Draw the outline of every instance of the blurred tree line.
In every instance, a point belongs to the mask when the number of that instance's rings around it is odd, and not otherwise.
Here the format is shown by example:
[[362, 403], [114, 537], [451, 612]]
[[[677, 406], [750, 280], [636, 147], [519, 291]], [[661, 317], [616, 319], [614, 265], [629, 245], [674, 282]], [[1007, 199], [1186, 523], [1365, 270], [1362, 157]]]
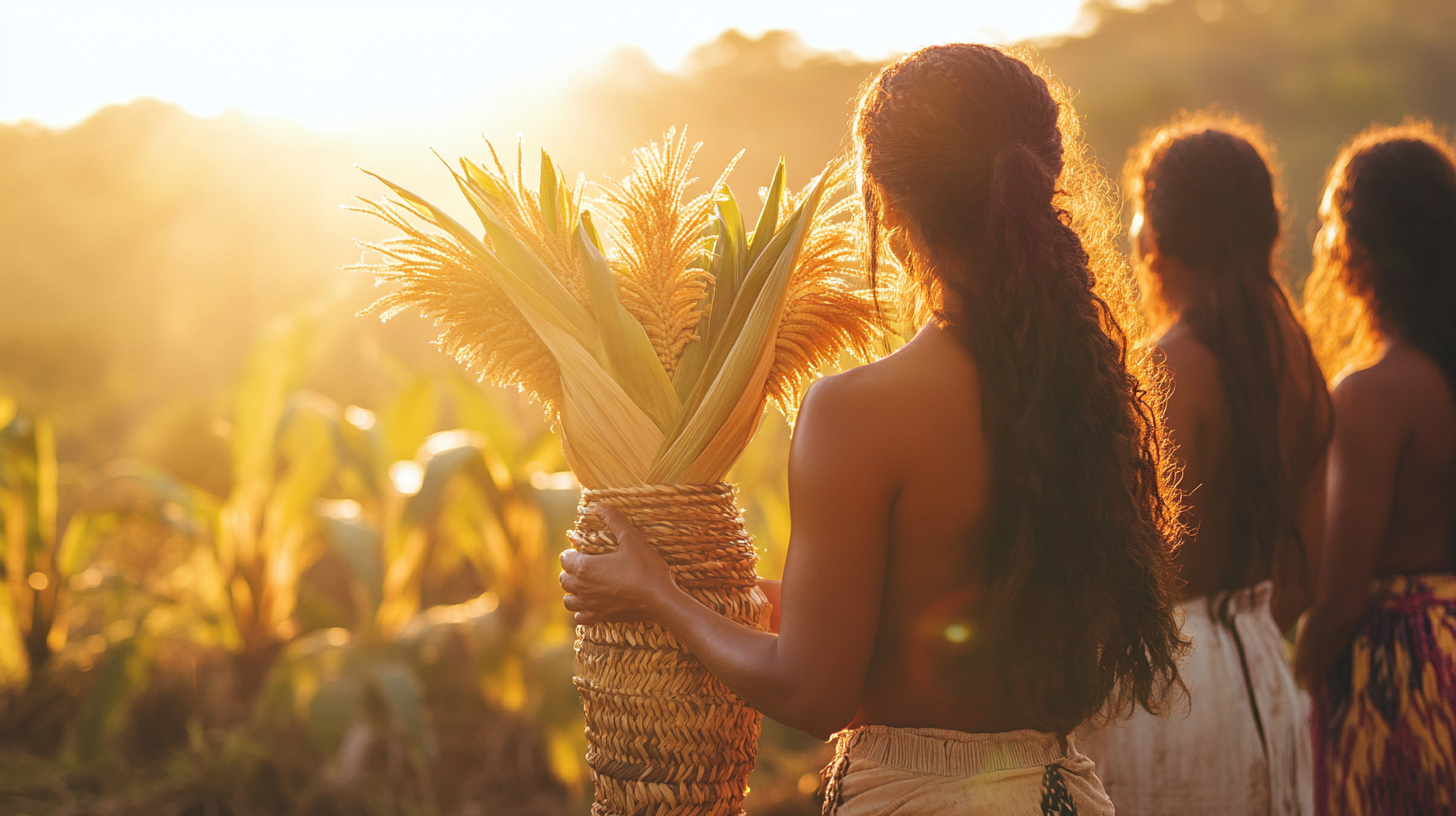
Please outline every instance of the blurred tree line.
[[[517, 397], [477, 389], [426, 342], [434, 332], [420, 319], [358, 320], [352, 314], [372, 299], [368, 281], [339, 269], [360, 257], [350, 239], [376, 237], [372, 222], [339, 210], [354, 195], [381, 192], [351, 167], [356, 160], [437, 194], [449, 181], [422, 143], [406, 158], [361, 138], [327, 137], [238, 113], [203, 120], [161, 102], [109, 107], [69, 130], [0, 125], [0, 369], [0, 752], [0, 801], [16, 812], [358, 812], [368, 790], [374, 812], [561, 812], [583, 792], [564, 618], [552, 592], [552, 557], [574, 504], [549, 432]], [[1139, 133], [1179, 111], [1215, 104], [1264, 125], [1283, 163], [1289, 204], [1287, 266], [1291, 284], [1303, 279], [1323, 175], [1340, 144], [1368, 124], [1417, 116], [1456, 123], [1456, 4], [1446, 0], [1170, 0], [1135, 11], [1093, 0], [1075, 36], [1036, 44], [1046, 62], [1075, 92], [1091, 145], [1114, 179]], [[696, 169], [706, 183], [742, 148], [738, 185], [767, 179], [781, 154], [799, 185], [845, 147], [854, 94], [881, 63], [810, 50], [788, 31], [753, 38], [729, 30], [670, 72], [627, 49], [546, 98], [483, 112], [461, 132], [526, 133], [572, 173], [620, 175], [628, 151], [684, 122], [704, 144]], [[780, 571], [788, 527], [783, 465], [789, 432], [771, 418], [734, 473], [769, 576]], [[808, 812], [820, 746], [770, 726], [748, 808], [776, 813]], [[115, 807], [75, 804], [105, 793]]]

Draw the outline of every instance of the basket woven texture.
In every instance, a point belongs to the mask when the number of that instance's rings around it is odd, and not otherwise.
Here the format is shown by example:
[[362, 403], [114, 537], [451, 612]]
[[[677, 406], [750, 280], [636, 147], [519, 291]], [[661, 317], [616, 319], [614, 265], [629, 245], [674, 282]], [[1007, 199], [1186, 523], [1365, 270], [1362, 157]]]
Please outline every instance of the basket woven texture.
[[[762, 715], [742, 702], [664, 629], [648, 623], [605, 623], [577, 627], [577, 654], [582, 673], [575, 681], [582, 698], [589, 744], [587, 758], [596, 788], [592, 816], [737, 816], [756, 755]], [[576, 525], [570, 534], [573, 547], [586, 553], [605, 553], [617, 547], [598, 518], [584, 509], [596, 502], [620, 508], [668, 563], [680, 587], [704, 604], [731, 619], [767, 631], [771, 606], [757, 584], [755, 552], [736, 505], [733, 485], [719, 483], [708, 485], [667, 485], [584, 491]]]

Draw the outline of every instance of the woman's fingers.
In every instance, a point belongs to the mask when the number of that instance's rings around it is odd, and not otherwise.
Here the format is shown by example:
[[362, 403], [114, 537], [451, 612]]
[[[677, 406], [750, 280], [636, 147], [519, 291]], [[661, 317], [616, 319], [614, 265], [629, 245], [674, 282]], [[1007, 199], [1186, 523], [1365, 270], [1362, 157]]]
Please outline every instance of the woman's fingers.
[[562, 571], [559, 576], [559, 581], [562, 588], [566, 593], [573, 595], [582, 593], [586, 588], [585, 582], [581, 579], [567, 571]]
[[613, 535], [620, 548], [626, 546], [634, 546], [641, 542], [640, 533], [626, 516], [618, 508], [603, 504], [595, 504], [589, 509], [594, 513], [604, 522]]
[[580, 596], [573, 594], [566, 594], [563, 600], [565, 608], [569, 611], [576, 612], [580, 612], [586, 609], [586, 602]]
[[592, 556], [573, 549], [565, 549], [560, 555], [560, 562], [565, 573], [578, 576], [583, 575]]

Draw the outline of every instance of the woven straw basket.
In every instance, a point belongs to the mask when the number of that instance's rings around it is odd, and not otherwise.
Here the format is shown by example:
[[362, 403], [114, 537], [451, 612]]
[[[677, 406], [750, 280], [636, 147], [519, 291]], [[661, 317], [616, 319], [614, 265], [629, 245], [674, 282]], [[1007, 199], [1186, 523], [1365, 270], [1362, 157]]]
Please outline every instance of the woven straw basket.
[[[587, 759], [596, 786], [592, 816], [738, 816], [757, 750], [762, 714], [749, 707], [718, 680], [672, 636], [655, 624], [601, 624], [577, 627], [577, 654], [582, 673], [575, 681], [583, 701], [589, 745]], [[610, 552], [616, 546], [598, 518], [584, 509], [596, 502], [620, 507], [668, 563], [679, 585], [696, 599], [727, 617], [767, 631], [771, 606], [757, 584], [755, 552], [736, 505], [734, 487], [725, 483], [706, 485], [663, 485], [620, 489], [584, 490], [576, 525], [569, 535], [575, 549], [589, 553]]]

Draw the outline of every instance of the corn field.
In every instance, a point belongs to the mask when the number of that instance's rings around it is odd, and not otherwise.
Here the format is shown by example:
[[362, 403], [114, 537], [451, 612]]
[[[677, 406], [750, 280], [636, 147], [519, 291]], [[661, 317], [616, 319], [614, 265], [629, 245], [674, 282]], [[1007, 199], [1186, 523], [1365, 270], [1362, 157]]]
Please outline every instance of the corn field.
[[[589, 805], [580, 704], [573, 688], [572, 626], [560, 603], [556, 557], [575, 512], [579, 487], [564, 466], [557, 437], [541, 422], [522, 422], [508, 395], [455, 373], [402, 379], [390, 402], [376, 406], [343, 405], [302, 387], [317, 340], [317, 320], [304, 315], [275, 324], [249, 356], [226, 428], [232, 490], [220, 497], [138, 462], [114, 462], [61, 488], [52, 425], [6, 397], [0, 408], [0, 811], [22, 813], [377, 814], [582, 813]], [[749, 523], [764, 531], [765, 574], [776, 578], [788, 524], [782, 473], [788, 426], [771, 418], [734, 475], [757, 487], [744, 493]], [[791, 811], [812, 809], [810, 771], [823, 746], [770, 726], [757, 784], [762, 801], [784, 800]]]

